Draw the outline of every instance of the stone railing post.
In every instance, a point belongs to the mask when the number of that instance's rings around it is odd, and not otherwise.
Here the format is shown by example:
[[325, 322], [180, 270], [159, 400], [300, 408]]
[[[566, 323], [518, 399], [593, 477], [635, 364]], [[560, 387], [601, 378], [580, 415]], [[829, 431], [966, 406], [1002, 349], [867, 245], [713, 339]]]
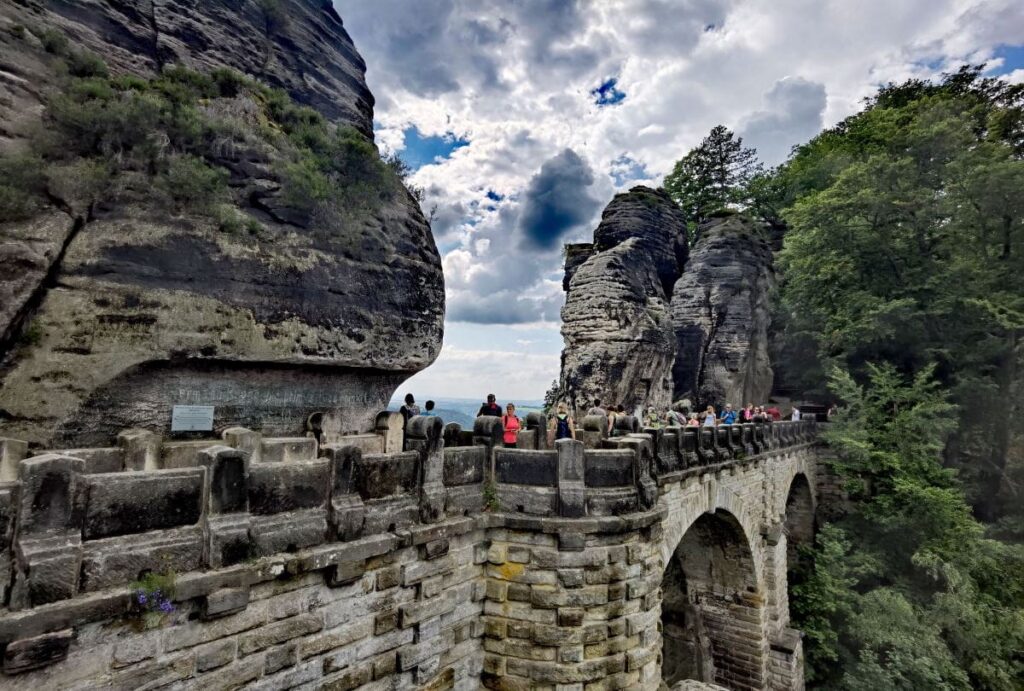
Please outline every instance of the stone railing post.
[[262, 461], [262, 433], [243, 427], [231, 427], [223, 431], [221, 436], [227, 446], [234, 448], [247, 453], [250, 463], [258, 463]]
[[682, 462], [683, 468], [688, 468], [693, 467], [699, 464], [698, 447], [700, 427], [687, 426], [681, 430], [680, 452], [682, 457]]
[[455, 422], [450, 422], [445, 424], [443, 430], [443, 440], [445, 448], [452, 448], [460, 445], [459, 440], [462, 432], [462, 428], [460, 424]]
[[745, 423], [741, 425], [742, 429], [742, 447], [747, 455], [754, 455], [760, 453], [760, 448], [756, 443], [756, 438], [755, 425], [752, 423]]
[[485, 483], [493, 483], [495, 476], [494, 464], [495, 460], [495, 449], [502, 447], [504, 429], [500, 418], [492, 416], [480, 416], [475, 419], [473, 433], [473, 445], [478, 446], [485, 446], [487, 450], [487, 457], [484, 470], [485, 478]]
[[383, 411], [377, 414], [374, 427], [377, 434], [382, 435], [384, 439], [383, 448], [383, 453], [398, 453], [404, 450], [405, 420], [401, 413], [387, 411]]
[[533, 445], [529, 448], [536, 450], [543, 450], [547, 449], [547, 430], [548, 422], [547, 417], [544, 413], [532, 412], [526, 416], [526, 429], [534, 433]]
[[644, 427], [641, 433], [649, 437], [651, 441], [651, 461], [649, 471], [652, 478], [656, 481], [658, 474], [659, 454], [661, 442], [663, 435], [663, 430], [660, 428], [648, 427]]
[[10, 609], [22, 609], [73, 597], [77, 594], [82, 560], [82, 529], [80, 512], [76, 510], [75, 501], [85, 464], [81, 459], [55, 454], [47, 454], [20, 461], [21, 486], [18, 500], [15, 545], [16, 562], [14, 582], [10, 598]]
[[420, 517], [424, 523], [438, 522], [443, 518], [445, 494], [443, 479], [444, 458], [443, 453], [443, 423], [440, 418], [433, 416], [415, 416], [410, 418], [406, 426], [406, 449], [420, 453], [421, 472]]
[[617, 440], [619, 448], [628, 448], [634, 451], [634, 476], [638, 494], [639, 504], [642, 509], [649, 509], [656, 503], [658, 496], [658, 486], [652, 476], [652, 467], [654, 463], [654, 456], [653, 441], [650, 435], [637, 433]]
[[615, 418], [613, 429], [615, 436], [624, 436], [628, 434], [637, 433], [640, 431], [640, 425], [638, 420], [634, 416], [628, 415], [623, 415]]
[[206, 468], [203, 507], [205, 518], [203, 561], [212, 568], [220, 568], [240, 563], [252, 556], [253, 552], [249, 534], [250, 523], [248, 489], [249, 465], [249, 455], [241, 450], [222, 445], [217, 445], [201, 451], [198, 455], [198, 465]]
[[156, 470], [159, 466], [159, 460], [161, 440], [160, 435], [145, 429], [129, 429], [118, 434], [117, 439], [118, 445], [122, 452], [124, 469], [134, 471], [145, 471]]
[[362, 451], [357, 447], [338, 443], [325, 445], [322, 449], [330, 464], [331, 489], [330, 502], [330, 525], [333, 536], [343, 542], [362, 536], [366, 510], [361, 496], [354, 490], [352, 480], [354, 470], [362, 458]]
[[584, 480], [584, 446], [582, 442], [570, 439], [559, 439], [555, 444], [558, 456], [558, 497], [559, 515], [566, 518], [579, 518], [586, 515], [586, 492]]
[[715, 437], [716, 445], [723, 460], [728, 460], [737, 457], [732, 445], [730, 430], [730, 425], [720, 424], [715, 429]]
[[730, 443], [734, 454], [737, 458], [741, 454], [746, 454], [746, 450], [743, 443], [743, 433], [742, 424], [735, 423], [729, 427], [729, 431]]
[[582, 423], [582, 429], [577, 431], [577, 439], [583, 442], [587, 448], [600, 448], [602, 442], [608, 435], [608, 422], [607, 417], [600, 415], [588, 415], [583, 418]]
[[14, 482], [18, 480], [18, 471], [20, 461], [26, 457], [28, 452], [28, 446], [27, 442], [19, 440], [7, 438], [0, 438], [0, 482]]

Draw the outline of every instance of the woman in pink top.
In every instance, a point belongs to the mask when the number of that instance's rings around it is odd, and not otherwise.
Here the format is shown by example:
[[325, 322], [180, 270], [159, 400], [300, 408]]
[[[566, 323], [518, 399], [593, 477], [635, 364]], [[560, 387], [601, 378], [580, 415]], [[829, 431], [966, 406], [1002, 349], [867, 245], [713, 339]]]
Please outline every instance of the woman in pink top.
[[510, 403], [506, 407], [506, 414], [502, 416], [502, 422], [504, 429], [503, 439], [505, 447], [512, 448], [516, 447], [516, 441], [518, 432], [521, 428], [521, 424], [519, 419], [515, 414], [515, 408], [514, 404]]

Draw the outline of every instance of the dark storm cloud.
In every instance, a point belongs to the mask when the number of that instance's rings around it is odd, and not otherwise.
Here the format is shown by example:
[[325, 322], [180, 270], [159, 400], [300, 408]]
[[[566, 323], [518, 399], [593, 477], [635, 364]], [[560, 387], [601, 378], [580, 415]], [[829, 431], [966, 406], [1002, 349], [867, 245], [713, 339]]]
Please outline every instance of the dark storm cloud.
[[522, 211], [519, 222], [524, 249], [550, 250], [558, 245], [564, 236], [591, 219], [599, 202], [591, 194], [590, 189], [595, 180], [590, 166], [572, 150], [567, 148], [544, 163], [539, 171], [530, 181], [524, 193]]

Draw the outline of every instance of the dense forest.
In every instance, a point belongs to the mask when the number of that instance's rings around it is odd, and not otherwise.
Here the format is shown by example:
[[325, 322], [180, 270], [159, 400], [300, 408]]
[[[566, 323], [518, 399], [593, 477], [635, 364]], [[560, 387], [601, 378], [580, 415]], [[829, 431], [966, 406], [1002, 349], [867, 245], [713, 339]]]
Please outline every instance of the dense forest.
[[844, 478], [850, 501], [844, 513], [823, 524], [793, 583], [793, 623], [805, 632], [808, 686], [833, 689], [1020, 689], [1024, 673], [1024, 352], [1024, 86], [984, 77], [980, 68], [967, 67], [936, 82], [913, 81], [885, 86], [859, 112], [801, 146], [778, 168], [766, 171], [732, 133], [720, 126], [675, 166], [664, 187], [689, 214], [695, 234], [704, 219], [741, 210], [764, 219], [766, 233], [783, 238], [777, 258], [779, 286], [775, 301], [773, 361], [777, 377], [789, 388], [840, 405], [840, 414], [824, 434], [838, 456], [834, 469]]

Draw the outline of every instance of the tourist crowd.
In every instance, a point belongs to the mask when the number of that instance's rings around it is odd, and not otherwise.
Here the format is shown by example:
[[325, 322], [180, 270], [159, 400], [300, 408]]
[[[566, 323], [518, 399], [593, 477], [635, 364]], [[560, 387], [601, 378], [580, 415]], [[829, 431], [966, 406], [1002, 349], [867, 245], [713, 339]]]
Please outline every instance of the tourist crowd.
[[[710, 405], [704, 411], [690, 411], [688, 401], [681, 401], [662, 411], [650, 407], [641, 415], [639, 409], [637, 417], [641, 417], [643, 427], [648, 428], [716, 426], [782, 420], [784, 416], [777, 406], [755, 405], [750, 403], [736, 411], [729, 402], [718, 409]], [[495, 394], [489, 394], [477, 413], [477, 417], [484, 416], [500, 417], [504, 429], [503, 440], [505, 447], [515, 447], [518, 434], [524, 427], [524, 423], [516, 414], [516, 405], [510, 402], [503, 408], [497, 403]], [[584, 415], [606, 417], [609, 436], [618, 436], [632, 431], [617, 422], [629, 415], [623, 405], [602, 405], [602, 400], [596, 399]], [[576, 424], [565, 402], [559, 402], [549, 422], [549, 429], [555, 440], [565, 438], [576, 439]], [[427, 400], [422, 411], [416, 403], [412, 393], [405, 395], [405, 404], [399, 409], [405, 420], [417, 415], [434, 416], [434, 401]], [[802, 419], [799, 407], [793, 406], [784, 418], [796, 421]], [[834, 406], [827, 411], [830, 419], [835, 410]]]

